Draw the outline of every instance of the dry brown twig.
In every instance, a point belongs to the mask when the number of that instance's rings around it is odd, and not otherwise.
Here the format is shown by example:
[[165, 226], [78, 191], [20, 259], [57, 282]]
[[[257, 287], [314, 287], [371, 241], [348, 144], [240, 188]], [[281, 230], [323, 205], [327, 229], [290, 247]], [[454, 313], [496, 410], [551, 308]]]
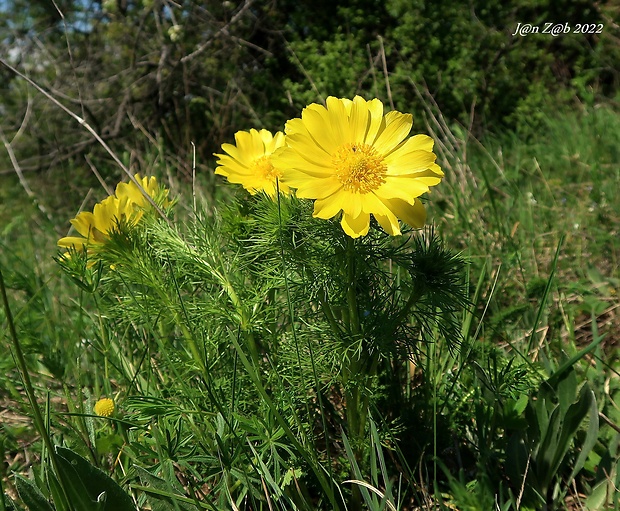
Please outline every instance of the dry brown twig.
[[0, 139], [5, 147], [15, 172], [17, 174], [20, 184], [28, 196], [48, 220], [51, 224], [55, 226], [53, 219], [50, 213], [38, 199], [35, 193], [33, 192], [25, 178], [21, 169], [18, 161], [12, 148], [11, 142], [8, 141], [1, 127], [0, 128]]
[[200, 46], [193, 52], [181, 58], [180, 62], [184, 63], [190, 60], [203, 53], [214, 41], [220, 34], [228, 34], [228, 28], [239, 20], [244, 14], [250, 8], [254, 2], [254, 0], [246, 0], [244, 4], [235, 15], [231, 18], [229, 22], [221, 28], [208, 40]]

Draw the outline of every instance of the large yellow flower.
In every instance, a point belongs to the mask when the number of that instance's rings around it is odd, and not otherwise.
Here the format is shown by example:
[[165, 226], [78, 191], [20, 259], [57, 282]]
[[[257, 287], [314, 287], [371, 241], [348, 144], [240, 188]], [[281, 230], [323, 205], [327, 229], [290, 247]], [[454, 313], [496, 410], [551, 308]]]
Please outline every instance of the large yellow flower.
[[[252, 129], [248, 131], [240, 131], [235, 134], [236, 145], [230, 144], [223, 144], [221, 149], [228, 154], [214, 154], [220, 159], [216, 161], [219, 166], [214, 174], [225, 176], [231, 183], [240, 184], [252, 194], [262, 190], [272, 197], [276, 197], [276, 179], [280, 178], [281, 174], [272, 164], [272, 156], [277, 150], [285, 145], [285, 138], [283, 132], [278, 132], [274, 135], [265, 129], [258, 130]], [[279, 182], [279, 190], [283, 193], [289, 193], [289, 187]]]
[[[104, 244], [110, 237], [113, 230], [117, 228], [120, 222], [124, 222], [128, 225], [136, 225], [144, 214], [145, 209], [150, 205], [139, 189], [133, 182], [117, 184], [116, 194], [108, 197], [95, 205], [92, 212], [81, 212], [70, 222], [81, 236], [69, 236], [58, 240], [58, 246], [78, 250], [86, 248], [89, 253], [95, 248]], [[149, 177], [140, 178], [140, 174], [136, 174], [135, 178], [152, 198], [164, 197], [163, 205], [167, 204], [167, 189], [161, 189], [157, 182], [155, 177]]]
[[432, 151], [434, 141], [426, 135], [416, 135], [407, 139], [412, 126], [412, 116], [395, 111], [383, 115], [383, 104], [377, 99], [367, 101], [357, 95], [353, 100], [328, 97], [326, 105], [311, 104], [302, 111], [301, 117], [288, 121], [285, 128], [287, 147], [273, 158], [273, 165], [282, 172], [281, 183], [297, 189], [296, 196], [315, 200], [313, 217], [328, 219], [343, 211], [341, 225], [346, 233], [354, 238], [368, 234], [371, 213], [386, 232], [392, 235], [401, 234], [398, 218], [415, 228], [424, 226], [426, 214], [419, 197], [441, 181], [444, 173], [435, 162], [436, 156]]

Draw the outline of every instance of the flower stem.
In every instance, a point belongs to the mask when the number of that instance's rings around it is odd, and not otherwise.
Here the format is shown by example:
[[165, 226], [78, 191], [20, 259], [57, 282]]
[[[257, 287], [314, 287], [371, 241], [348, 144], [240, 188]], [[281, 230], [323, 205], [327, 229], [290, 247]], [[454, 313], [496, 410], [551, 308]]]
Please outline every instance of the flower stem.
[[[349, 366], [345, 372], [345, 389], [346, 417], [350, 440], [355, 458], [358, 463], [361, 461], [363, 453], [363, 443], [368, 404], [361, 387], [362, 383], [358, 379], [363, 370], [365, 355], [367, 351], [361, 338], [362, 330], [360, 322], [357, 297], [356, 261], [355, 240], [347, 236], [346, 255], [347, 286], [346, 297], [348, 312], [348, 331], [353, 342], [360, 343], [359, 349], [354, 352], [352, 358], [346, 358], [349, 362]], [[358, 486], [353, 486], [352, 491], [352, 509], [361, 509], [362, 499]]]
[[347, 242], [346, 253], [347, 257], [346, 261], [347, 267], [347, 301], [349, 313], [349, 331], [353, 336], [357, 336], [361, 333], [361, 329], [359, 319], [359, 313], [357, 305], [356, 284], [355, 244], [355, 240], [347, 236]]

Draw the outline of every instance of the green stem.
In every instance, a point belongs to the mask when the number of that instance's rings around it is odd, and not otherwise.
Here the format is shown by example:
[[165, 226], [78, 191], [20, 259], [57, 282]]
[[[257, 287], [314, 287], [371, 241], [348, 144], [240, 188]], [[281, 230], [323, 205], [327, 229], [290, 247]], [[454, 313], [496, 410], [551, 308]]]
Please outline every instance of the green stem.
[[343, 333], [343, 329], [339, 324], [336, 319], [330, 303], [328, 302], [327, 292], [324, 288], [322, 291], [323, 296], [319, 295], [318, 299], [322, 310], [325, 315], [330, 326], [337, 339], [340, 338]]
[[[363, 454], [363, 442], [365, 426], [366, 413], [363, 409], [367, 404], [367, 399], [363, 399], [359, 381], [350, 381], [358, 375], [363, 368], [364, 352], [366, 351], [362, 345], [359, 352], [355, 353], [354, 358], [350, 360], [348, 371], [345, 372], [345, 398], [348, 429], [354, 455], [357, 461], [360, 462]], [[355, 240], [347, 236], [346, 255], [347, 285], [346, 295], [348, 308], [348, 331], [354, 342], [362, 342], [360, 335], [362, 331], [359, 317], [356, 290]], [[361, 509], [362, 501], [361, 492], [355, 484], [352, 489], [352, 509]]]
[[421, 299], [425, 292], [425, 287], [422, 285], [417, 285], [414, 289], [404, 306], [395, 318], [392, 323], [392, 331], [395, 332], [398, 327], [407, 317], [414, 305]]
[[[345, 373], [347, 422], [351, 439], [356, 457], [359, 455], [359, 446], [360, 442], [359, 433], [360, 426], [359, 421], [359, 390], [357, 382], [351, 382], [352, 377], [359, 373], [360, 367], [360, 354], [356, 353], [355, 358], [350, 360], [348, 369]], [[347, 236], [346, 245], [346, 261], [347, 283], [346, 294], [348, 314], [347, 328], [350, 335], [356, 342], [361, 329], [357, 307], [355, 263], [355, 244], [354, 239]]]
[[359, 313], [357, 305], [356, 287], [355, 246], [354, 239], [347, 237], [347, 299], [349, 314], [349, 330], [352, 335], [356, 336], [360, 334], [361, 330], [359, 319]]
[[27, 396], [33, 411], [33, 419], [35, 426], [41, 437], [48, 452], [54, 471], [57, 475], [62, 491], [63, 504], [58, 503], [58, 507], [66, 509], [73, 509], [67, 497], [63, 479], [56, 457], [56, 453], [46, 427], [44, 420], [37, 402], [35, 393], [30, 378], [26, 361], [18, 338], [9, 304], [2, 272], [0, 269], [0, 290], [11, 337], [12, 338], [15, 356], [22, 378]]

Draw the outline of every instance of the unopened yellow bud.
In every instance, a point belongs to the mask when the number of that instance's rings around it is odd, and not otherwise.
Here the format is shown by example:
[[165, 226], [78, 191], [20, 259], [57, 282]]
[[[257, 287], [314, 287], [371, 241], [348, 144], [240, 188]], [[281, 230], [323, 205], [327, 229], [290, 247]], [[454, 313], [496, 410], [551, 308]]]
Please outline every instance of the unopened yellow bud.
[[101, 398], [95, 403], [94, 407], [94, 411], [98, 416], [108, 417], [112, 415], [115, 409], [115, 405], [113, 400], [109, 398]]

